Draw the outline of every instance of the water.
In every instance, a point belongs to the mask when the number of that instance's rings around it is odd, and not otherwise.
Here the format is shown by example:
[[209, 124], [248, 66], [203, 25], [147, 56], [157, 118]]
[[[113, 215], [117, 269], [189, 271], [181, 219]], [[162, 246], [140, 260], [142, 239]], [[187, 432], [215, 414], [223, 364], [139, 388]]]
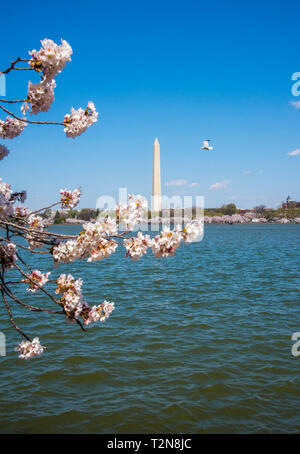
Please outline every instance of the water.
[[[84, 295], [91, 305], [107, 299], [115, 302], [116, 309], [108, 321], [100, 326], [94, 324], [85, 334], [75, 325], [69, 325], [59, 316], [27, 312], [13, 306], [18, 324], [32, 337], [38, 335], [47, 350], [41, 358], [25, 362], [20, 360], [13, 350], [20, 337], [9, 325], [4, 306], [0, 312], [0, 330], [7, 335], [7, 356], [0, 358], [0, 431], [14, 433], [242, 433], [300, 432], [300, 358], [291, 355], [291, 334], [300, 330], [299, 304], [300, 226], [293, 225], [206, 226], [203, 241], [192, 246], [182, 245], [173, 259], [154, 259], [151, 252], [137, 263], [124, 258], [124, 249], [99, 263], [78, 262], [53, 268], [46, 257], [33, 258], [31, 264], [45, 271], [52, 269], [52, 279], [65, 271], [84, 278]], [[51, 302], [37, 294], [26, 298], [26, 302], [52, 307]], [[77, 233], [78, 227], [57, 226], [59, 232]]]

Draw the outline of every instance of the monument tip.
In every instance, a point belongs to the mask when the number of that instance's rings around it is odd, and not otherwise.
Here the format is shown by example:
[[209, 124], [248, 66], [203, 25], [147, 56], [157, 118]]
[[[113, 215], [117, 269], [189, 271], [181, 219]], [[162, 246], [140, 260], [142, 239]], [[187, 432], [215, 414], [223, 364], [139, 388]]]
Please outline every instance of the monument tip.
[[158, 143], [158, 139], [156, 138], [154, 142], [155, 144]]

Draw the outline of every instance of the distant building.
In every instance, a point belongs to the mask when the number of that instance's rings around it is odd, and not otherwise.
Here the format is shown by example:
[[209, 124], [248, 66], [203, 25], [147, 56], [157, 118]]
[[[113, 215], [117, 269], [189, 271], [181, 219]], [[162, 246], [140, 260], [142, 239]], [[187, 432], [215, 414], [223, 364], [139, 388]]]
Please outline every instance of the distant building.
[[290, 196], [288, 196], [286, 200], [286, 202], [282, 203], [282, 207], [283, 209], [300, 208], [300, 202], [295, 201], [291, 200]]

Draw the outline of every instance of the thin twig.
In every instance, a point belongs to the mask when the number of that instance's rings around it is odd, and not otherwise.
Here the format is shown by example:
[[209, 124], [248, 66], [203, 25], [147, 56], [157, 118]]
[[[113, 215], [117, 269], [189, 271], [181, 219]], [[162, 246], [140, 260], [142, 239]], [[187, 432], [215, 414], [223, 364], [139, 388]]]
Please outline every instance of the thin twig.
[[[32, 253], [47, 254], [49, 253], [46, 251], [39, 251], [33, 250], [27, 247], [23, 246], [19, 244], [14, 241], [13, 243], [18, 247], [29, 251]], [[6, 239], [0, 236], [0, 240], [4, 241], [8, 243], [12, 242], [11, 241], [10, 239]]]
[[78, 235], [66, 235], [58, 234], [53, 232], [45, 231], [42, 232], [34, 229], [31, 229], [20, 226], [17, 224], [5, 221], [0, 220], [0, 225], [6, 226], [7, 225], [8, 225], [17, 229], [19, 229], [25, 231], [29, 233], [33, 233], [46, 235], [64, 239], [73, 239], [77, 238]]
[[13, 318], [13, 316], [9, 305], [6, 298], [5, 297], [3, 289], [1, 287], [1, 291], [4, 302], [8, 312], [10, 321], [13, 327], [24, 337], [29, 341], [31, 342], [31, 340], [16, 324]]
[[51, 125], [60, 125], [64, 126], [66, 125], [62, 122], [50, 122], [32, 121], [28, 120], [17, 116], [0, 105], [0, 107], [3, 111], [7, 113], [16, 119], [23, 122], [33, 124]]
[[80, 321], [80, 319], [79, 321], [76, 317], [75, 320], [84, 332], [88, 331], [85, 329]]
[[17, 100], [8, 100], [0, 99], [0, 102], [9, 103], [21, 103], [29, 101], [27, 100], [29, 99]]
[[21, 62], [27, 62], [31, 60], [29, 59], [23, 59], [19, 57], [17, 59], [11, 62], [11, 64], [5, 71], [1, 71], [0, 73], [4, 74], [8, 74], [11, 70], [15, 69], [14, 67], [16, 63]]
[[[61, 305], [59, 301], [54, 298], [49, 292], [37, 283], [30, 278], [16, 263], [14, 263], [14, 267], [16, 267], [21, 274], [27, 279], [35, 285], [40, 289], [50, 298], [51, 298], [54, 303]], [[17, 255], [20, 260], [24, 263], [25, 263], [21, 258]]]
[[3, 289], [7, 295], [17, 303], [30, 310], [31, 311], [42, 312], [54, 314], [63, 314], [64, 316], [65, 312], [63, 311], [55, 311], [42, 308], [34, 306], [28, 305], [19, 300], [10, 290], [7, 286], [3, 279], [3, 278], [0, 277], [1, 281], [2, 281]]
[[26, 217], [26, 218], [33, 214], [38, 213], [38, 212], [47, 210], [61, 203], [62, 202], [57, 202], [55, 203], [50, 205], [46, 207], [39, 209], [35, 211], [31, 211], [29, 215], [27, 216]]

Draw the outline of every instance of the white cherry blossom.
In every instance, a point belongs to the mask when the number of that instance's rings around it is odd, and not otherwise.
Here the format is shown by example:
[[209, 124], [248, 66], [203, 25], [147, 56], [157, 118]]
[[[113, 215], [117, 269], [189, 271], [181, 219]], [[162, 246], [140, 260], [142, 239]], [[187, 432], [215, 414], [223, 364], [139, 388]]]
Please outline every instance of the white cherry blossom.
[[164, 227], [164, 228], [160, 234], [154, 237], [152, 244], [152, 250], [155, 256], [155, 257], [159, 258], [173, 256], [180, 245], [180, 240], [181, 242], [182, 236], [180, 226], [177, 226], [172, 232], [168, 227]]
[[43, 242], [42, 244], [43, 237], [42, 233], [44, 228], [44, 222], [42, 218], [41, 217], [34, 214], [31, 214], [28, 218], [29, 230], [30, 230], [34, 231], [32, 233], [28, 233], [27, 238], [26, 236], [28, 242], [31, 249], [39, 248], [43, 247]]
[[27, 274], [28, 278], [21, 280], [25, 283], [30, 285], [27, 289], [27, 291], [35, 293], [40, 287], [42, 287], [48, 282], [49, 278], [50, 272], [46, 273], [43, 273], [39, 270], [33, 270], [32, 272]]
[[84, 322], [86, 325], [100, 321], [103, 322], [109, 317], [115, 308], [113, 302], [109, 302], [105, 300], [102, 304], [97, 306], [95, 305], [90, 308], [86, 308], [84, 311]]
[[202, 222], [198, 221], [194, 221], [184, 226], [182, 233], [182, 239], [185, 243], [189, 243], [194, 242], [199, 240], [203, 233], [203, 226]]
[[25, 122], [9, 116], [8, 115], [5, 121], [0, 120], [0, 137], [4, 139], [11, 139], [16, 137], [20, 135], [27, 125], [27, 123]]
[[54, 89], [56, 86], [54, 79], [49, 80], [45, 79], [40, 82], [36, 84], [34, 84], [29, 81], [28, 86], [28, 101], [31, 105], [31, 109], [30, 113], [36, 115], [42, 112], [48, 112], [54, 100]]
[[45, 347], [41, 346], [39, 339], [39, 338], [35, 337], [32, 341], [22, 341], [20, 344], [19, 342], [18, 346], [14, 349], [19, 352], [19, 358], [21, 359], [25, 359], [25, 360], [33, 358], [42, 354], [45, 348]]
[[97, 122], [98, 114], [93, 103], [89, 102], [87, 107], [84, 111], [81, 107], [76, 111], [72, 106], [71, 110], [71, 114], [66, 114], [64, 118], [64, 123], [65, 127], [64, 130], [67, 137], [75, 138], [80, 135], [87, 130], [87, 128], [91, 126], [94, 122]]
[[127, 251], [126, 256], [131, 258], [133, 261], [137, 260], [141, 257], [147, 253], [148, 248], [152, 246], [153, 241], [149, 235], [145, 235], [144, 236], [142, 232], [138, 232], [137, 236], [135, 237], [124, 240], [124, 246], [126, 250]]
[[31, 59], [28, 64], [37, 71], [41, 71], [46, 79], [51, 79], [63, 70], [67, 62], [71, 60], [71, 56], [73, 52], [71, 47], [67, 41], [61, 39], [61, 44], [57, 45], [53, 40], [49, 39], [45, 39], [41, 41], [42, 46], [39, 51], [33, 50], [28, 53], [31, 55]]
[[69, 190], [65, 189], [61, 189], [60, 191], [61, 197], [61, 208], [63, 209], [67, 208], [72, 209], [77, 206], [80, 200], [81, 192], [80, 188], [76, 188], [73, 192]]

